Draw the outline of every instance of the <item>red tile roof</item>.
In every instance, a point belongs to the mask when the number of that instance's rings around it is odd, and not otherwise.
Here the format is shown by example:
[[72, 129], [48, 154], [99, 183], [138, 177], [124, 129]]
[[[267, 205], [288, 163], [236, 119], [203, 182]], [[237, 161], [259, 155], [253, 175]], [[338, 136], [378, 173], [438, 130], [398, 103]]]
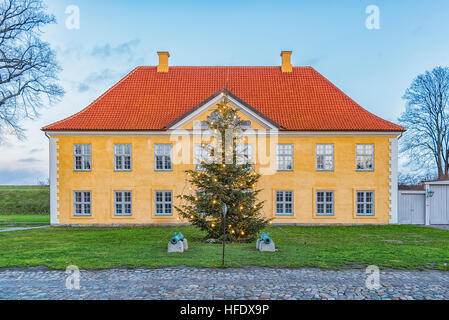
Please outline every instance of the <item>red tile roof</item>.
[[292, 73], [282, 73], [280, 67], [170, 67], [169, 73], [157, 73], [155, 67], [137, 67], [114, 86], [83, 110], [72, 116], [43, 128], [44, 131], [111, 130], [117, 131], [136, 130], [164, 130], [166, 126], [223, 88], [228, 87], [233, 94], [281, 126], [283, 130], [318, 131], [404, 131], [403, 127], [382, 119], [365, 110], [314, 69], [310, 67], [294, 67]]

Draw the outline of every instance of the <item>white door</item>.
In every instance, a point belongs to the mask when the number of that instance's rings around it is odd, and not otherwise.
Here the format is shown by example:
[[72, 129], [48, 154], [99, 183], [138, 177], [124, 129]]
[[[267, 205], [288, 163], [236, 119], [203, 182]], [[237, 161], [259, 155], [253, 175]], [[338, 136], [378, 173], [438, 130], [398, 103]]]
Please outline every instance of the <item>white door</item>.
[[398, 208], [398, 220], [399, 224], [412, 224], [421, 225], [425, 224], [425, 192], [419, 192], [413, 191], [409, 192], [403, 191], [399, 191]]
[[449, 186], [445, 185], [432, 185], [428, 187], [435, 192], [430, 199], [430, 224], [449, 224], [448, 203], [449, 205]]

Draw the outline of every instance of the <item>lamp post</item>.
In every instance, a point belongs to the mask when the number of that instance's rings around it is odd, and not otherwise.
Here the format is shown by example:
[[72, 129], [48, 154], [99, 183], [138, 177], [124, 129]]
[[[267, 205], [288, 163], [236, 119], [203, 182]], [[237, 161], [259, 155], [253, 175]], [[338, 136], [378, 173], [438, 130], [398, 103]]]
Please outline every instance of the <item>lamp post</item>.
[[222, 242], [223, 246], [222, 255], [222, 266], [224, 266], [225, 262], [225, 243], [226, 225], [226, 217], [228, 209], [226, 204], [224, 202], [222, 208], [223, 220], [223, 235]]

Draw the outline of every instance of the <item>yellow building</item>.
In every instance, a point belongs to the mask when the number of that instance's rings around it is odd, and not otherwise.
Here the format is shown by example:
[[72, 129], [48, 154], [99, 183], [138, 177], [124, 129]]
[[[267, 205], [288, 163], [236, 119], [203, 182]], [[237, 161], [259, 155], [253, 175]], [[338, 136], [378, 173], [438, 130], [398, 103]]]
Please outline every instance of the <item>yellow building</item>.
[[160, 61], [158, 67], [138, 67], [86, 108], [72, 116], [43, 128], [50, 140], [51, 225], [185, 224], [177, 215], [173, 207], [178, 203], [177, 195], [193, 192], [187, 182], [185, 170], [193, 169], [201, 156], [201, 144], [210, 137], [203, 122], [212, 109], [227, 95], [231, 104], [238, 109], [248, 129], [245, 133], [246, 148], [256, 171], [263, 175], [258, 186], [261, 200], [265, 200], [264, 215], [274, 218], [273, 223], [309, 224], [343, 223], [348, 224], [378, 224], [397, 223], [397, 140], [404, 128], [375, 116], [361, 107], [311, 67], [292, 67], [291, 52], [283, 51], [281, 67], [169, 67], [169, 53], [159, 52]]

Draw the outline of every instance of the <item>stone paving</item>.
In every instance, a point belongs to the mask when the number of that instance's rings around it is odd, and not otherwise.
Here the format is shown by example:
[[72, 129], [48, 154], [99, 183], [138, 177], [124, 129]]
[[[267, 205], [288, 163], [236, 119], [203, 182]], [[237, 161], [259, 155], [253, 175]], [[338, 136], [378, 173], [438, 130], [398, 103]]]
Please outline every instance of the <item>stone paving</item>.
[[63, 271], [52, 271], [42, 268], [16, 269], [0, 269], [0, 299], [86, 299], [90, 300], [121, 299], [146, 299], [151, 300], [174, 299], [192, 299], [196, 300], [215, 299], [261, 299], [286, 300], [306, 299], [310, 300], [319, 299], [344, 300], [363, 299], [387, 300], [408, 299], [449, 299], [449, 272], [431, 271], [414, 271], [382, 270], [380, 274], [380, 288], [376, 290], [368, 290], [365, 285], [366, 278], [365, 269], [337, 270], [305, 269], [279, 269], [252, 267], [237, 269], [201, 269], [186, 267], [172, 267], [160, 269], [114, 269], [98, 271], [80, 271], [80, 290], [65, 288], [68, 275]]

